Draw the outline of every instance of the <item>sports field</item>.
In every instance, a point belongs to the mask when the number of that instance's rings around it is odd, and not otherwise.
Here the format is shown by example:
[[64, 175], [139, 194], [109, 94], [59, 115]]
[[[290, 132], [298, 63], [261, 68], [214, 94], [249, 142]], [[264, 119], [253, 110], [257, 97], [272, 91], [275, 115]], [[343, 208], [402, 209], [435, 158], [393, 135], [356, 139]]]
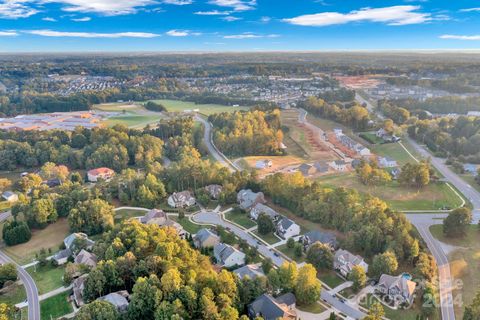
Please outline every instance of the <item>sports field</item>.
[[196, 104], [191, 102], [176, 100], [160, 99], [162, 100], [152, 100], [153, 102], [161, 104], [166, 107], [168, 112], [177, 112], [192, 111], [198, 109], [200, 113], [208, 116], [215, 113], [230, 112], [245, 110], [249, 110], [250, 108], [241, 106], [237, 107], [215, 104]]

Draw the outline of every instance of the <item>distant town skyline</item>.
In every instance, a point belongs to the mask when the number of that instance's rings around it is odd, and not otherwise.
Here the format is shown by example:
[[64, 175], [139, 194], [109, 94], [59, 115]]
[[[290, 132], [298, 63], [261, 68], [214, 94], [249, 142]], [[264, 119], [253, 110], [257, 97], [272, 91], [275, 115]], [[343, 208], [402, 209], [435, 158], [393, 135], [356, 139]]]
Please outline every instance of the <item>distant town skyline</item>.
[[115, 52], [138, 51], [191, 51], [195, 52], [216, 51], [281, 51], [390, 50], [471, 50], [480, 49], [480, 4], [473, 1], [383, 0], [370, 1], [358, 0], [128, 0], [0, 0], [0, 52], [55, 52], [110, 51]]

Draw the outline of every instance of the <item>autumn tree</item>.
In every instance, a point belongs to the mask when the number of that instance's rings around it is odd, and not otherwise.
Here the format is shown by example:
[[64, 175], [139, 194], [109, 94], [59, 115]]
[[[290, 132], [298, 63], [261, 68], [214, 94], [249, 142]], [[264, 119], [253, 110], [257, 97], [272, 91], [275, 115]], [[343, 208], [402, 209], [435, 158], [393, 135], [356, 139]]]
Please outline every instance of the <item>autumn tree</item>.
[[76, 232], [80, 231], [89, 234], [97, 234], [107, 230], [113, 227], [113, 213], [114, 215], [113, 207], [105, 201], [100, 199], [91, 199], [93, 200], [88, 200], [81, 203], [71, 210], [68, 219], [71, 230]]
[[306, 258], [307, 262], [311, 264], [318, 270], [332, 269], [333, 265], [333, 254], [331, 248], [327, 245], [317, 241], [310, 246], [307, 251]]
[[443, 224], [443, 231], [445, 235], [452, 237], [459, 237], [465, 235], [468, 227], [472, 221], [472, 213], [470, 209], [465, 207], [461, 207], [454, 210], [444, 219]]
[[391, 275], [396, 271], [398, 267], [398, 263], [395, 255], [392, 251], [388, 251], [381, 254], [376, 255], [373, 260], [371, 267], [371, 271], [372, 276], [378, 279], [383, 274], [387, 274]]
[[79, 311], [76, 315], [75, 318], [79, 320], [115, 320], [119, 319], [119, 314], [115, 306], [109, 302], [100, 300], [96, 300], [92, 302], [81, 307]]
[[314, 303], [319, 300], [320, 296], [321, 288], [321, 284], [317, 277], [317, 272], [315, 268], [310, 264], [306, 264], [299, 269], [295, 287], [295, 294], [300, 305], [309, 305]]
[[357, 265], [352, 268], [352, 271], [348, 274], [348, 279], [353, 282], [353, 286], [352, 287], [354, 291], [357, 291], [365, 286], [367, 281], [367, 276], [364, 268], [358, 265]]

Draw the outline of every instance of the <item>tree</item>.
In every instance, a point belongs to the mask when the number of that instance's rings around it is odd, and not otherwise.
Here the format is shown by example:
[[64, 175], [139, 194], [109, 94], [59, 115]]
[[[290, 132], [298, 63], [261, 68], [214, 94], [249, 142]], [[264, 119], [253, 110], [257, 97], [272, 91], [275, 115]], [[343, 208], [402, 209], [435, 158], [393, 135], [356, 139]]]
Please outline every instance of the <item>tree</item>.
[[349, 280], [353, 282], [353, 286], [352, 287], [355, 292], [356, 292], [361, 288], [362, 288], [366, 285], [367, 277], [365, 270], [361, 266], [357, 265], [352, 268], [352, 270], [348, 276]]
[[477, 292], [471, 304], [467, 305], [464, 312], [463, 320], [476, 320], [480, 319], [480, 291], [477, 291]]
[[114, 305], [106, 301], [99, 300], [95, 300], [95, 301], [83, 306], [76, 315], [75, 318], [79, 320], [115, 320], [119, 319], [119, 313]]
[[392, 251], [388, 251], [381, 254], [376, 255], [373, 259], [371, 268], [371, 272], [372, 276], [378, 279], [382, 274], [392, 274], [396, 271], [398, 267], [398, 263], [395, 255]]
[[333, 265], [333, 254], [330, 247], [327, 245], [317, 241], [310, 246], [307, 251], [306, 260], [310, 263], [318, 270], [332, 269]]
[[461, 207], [463, 208], [458, 208], [454, 210], [444, 219], [443, 224], [443, 231], [445, 235], [452, 237], [457, 237], [464, 236], [466, 233], [467, 227], [471, 224], [472, 220], [472, 214], [471, 210], [465, 207]]
[[91, 200], [88, 200], [81, 203], [71, 210], [68, 219], [71, 230], [75, 232], [81, 231], [91, 235], [103, 232], [112, 228], [114, 223], [113, 220], [114, 211], [112, 206], [105, 201], [100, 199], [95, 199]]
[[[284, 262], [280, 267], [278, 270], [278, 282], [282, 291], [285, 292], [291, 292], [295, 287], [297, 280], [298, 273], [297, 266], [295, 262]], [[271, 272], [273, 271], [272, 269]]]
[[138, 278], [132, 290], [131, 300], [128, 311], [128, 319], [154, 319], [155, 307], [157, 302], [161, 297], [161, 292], [157, 286], [158, 282], [158, 278], [154, 274], [148, 278]]
[[4, 178], [0, 178], [0, 192], [3, 192], [4, 191], [12, 185], [12, 182], [8, 179]]
[[42, 198], [34, 201], [31, 205], [29, 216], [29, 223], [34, 226], [39, 227], [45, 227], [49, 223], [55, 222], [57, 220], [58, 216], [54, 202], [52, 198], [46, 197], [47, 198]]
[[293, 249], [295, 246], [295, 241], [293, 237], [292, 237], [288, 238], [288, 239], [286, 244], [288, 248]]
[[420, 279], [426, 279], [427, 281], [431, 281], [436, 277], [437, 273], [437, 266], [434, 258], [432, 255], [425, 253], [421, 252], [423, 253], [420, 253], [413, 272], [416, 277]]
[[381, 320], [382, 318], [385, 314], [383, 307], [379, 302], [375, 301], [376, 302], [373, 302], [369, 309], [368, 315], [363, 319], [370, 320]]
[[320, 297], [321, 288], [321, 284], [317, 277], [317, 271], [311, 264], [307, 264], [299, 269], [298, 275], [295, 287], [295, 294], [300, 305], [309, 305], [317, 301]]
[[4, 286], [7, 281], [16, 281], [17, 279], [17, 270], [14, 264], [12, 263], [6, 263], [2, 265], [0, 265], [0, 290]]
[[271, 218], [267, 215], [262, 213], [262, 214], [259, 215], [257, 220], [258, 228], [258, 232], [263, 235], [268, 234], [274, 231], [275, 229], [274, 223], [273, 222]]
[[11, 320], [15, 319], [15, 307], [5, 303], [0, 303], [0, 320]]
[[2, 236], [5, 243], [9, 246], [27, 242], [31, 239], [31, 232], [29, 228], [27, 222], [15, 220], [11, 222], [6, 222], [3, 227], [3, 232]]

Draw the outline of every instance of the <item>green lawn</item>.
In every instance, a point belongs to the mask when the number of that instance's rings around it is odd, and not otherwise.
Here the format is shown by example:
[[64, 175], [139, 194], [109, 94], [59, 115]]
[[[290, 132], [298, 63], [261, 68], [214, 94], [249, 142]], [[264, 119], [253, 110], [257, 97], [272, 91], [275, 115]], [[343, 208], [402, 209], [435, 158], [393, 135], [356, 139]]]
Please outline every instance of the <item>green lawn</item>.
[[[407, 163], [415, 163], [415, 161], [405, 150], [399, 143], [389, 143], [385, 144], [381, 144], [372, 146], [372, 151], [379, 156], [390, 157], [396, 160], [399, 165], [402, 166]], [[417, 154], [411, 150], [409, 150], [413, 155], [413, 156], [419, 160], [422, 158]], [[406, 142], [402, 142], [406, 147], [408, 149]]]
[[70, 293], [69, 291], [65, 292], [49, 298], [40, 302], [41, 320], [48, 320], [55, 319], [70, 313], [73, 312], [73, 308], [71, 304], [68, 300]]
[[244, 110], [249, 110], [249, 107], [235, 107], [216, 104], [196, 104], [192, 102], [175, 100], [160, 99], [162, 100], [153, 100], [154, 102], [159, 103], [166, 107], [168, 112], [182, 112], [188, 110], [192, 111], [198, 108], [200, 113], [208, 116], [215, 113], [230, 112]]
[[313, 303], [314, 304], [303, 306], [305, 305], [297, 305], [296, 308], [302, 311], [311, 313], [315, 314], [319, 314], [327, 310], [321, 305], [317, 302]]
[[40, 295], [51, 291], [63, 286], [63, 282], [62, 278], [64, 274], [64, 267], [60, 266], [58, 267], [54, 267], [48, 262], [47, 265], [43, 266], [30, 267], [26, 269], [27, 271], [32, 277], [36, 284]]
[[326, 283], [329, 287], [334, 288], [346, 281], [341, 278], [332, 270], [327, 270], [329, 271], [323, 271], [319, 272], [317, 276], [322, 282]]
[[122, 115], [111, 117], [106, 120], [106, 124], [109, 126], [113, 126], [118, 124], [122, 124], [128, 127], [133, 128], [140, 128], [152, 123], [158, 122], [162, 117], [159, 115], [141, 115], [125, 114], [127, 115]]
[[271, 233], [264, 235], [260, 234], [257, 229], [256, 231], [251, 232], [262, 239], [266, 242], [270, 244], [274, 244], [280, 241], [282, 241], [272, 233]]
[[358, 135], [368, 142], [372, 144], [382, 144], [384, 139], [377, 137], [375, 132], [363, 132]]
[[375, 196], [387, 202], [393, 209], [401, 211], [418, 210], [437, 210], [443, 207], [456, 208], [462, 204], [462, 200], [450, 188], [446, 183], [432, 183], [421, 189], [406, 187], [400, 185], [395, 181], [390, 182], [385, 185], [379, 186], [366, 186], [360, 183], [355, 173], [346, 173], [348, 174], [329, 175], [318, 178], [319, 182], [331, 187], [345, 187], [358, 190], [363, 193]]
[[0, 303], [4, 303], [14, 305], [18, 303], [20, 303], [26, 300], [27, 296], [26, 295], [25, 289], [23, 285], [14, 284], [5, 292], [6, 293], [0, 294]]
[[[420, 310], [421, 306], [420, 298], [418, 296], [415, 302], [411, 309], [406, 309], [394, 310], [383, 305], [382, 305], [384, 309], [385, 313], [385, 317], [392, 320], [414, 320], [418, 319], [417, 316], [421, 314]], [[363, 299], [365, 300], [359, 304], [368, 309], [372, 303], [378, 300], [371, 294], [367, 294], [367, 296]], [[432, 318], [435, 319], [437, 318]]]
[[186, 217], [182, 219], [180, 219], [176, 216], [170, 216], [170, 220], [171, 219], [179, 223], [185, 230], [186, 231], [193, 235], [194, 234], [198, 232], [198, 230], [199, 230], [205, 227], [205, 226], [198, 225], [193, 223]]
[[[462, 281], [462, 285], [454, 291], [454, 299], [459, 293], [463, 299], [463, 303], [467, 304], [471, 303], [476, 293], [480, 287], [480, 231], [477, 225], [470, 225], [464, 237], [454, 238], [448, 237], [444, 235], [442, 225], [432, 225], [430, 230], [434, 237], [445, 243], [460, 247], [459, 249], [454, 251], [448, 256], [450, 264], [450, 271], [453, 278]], [[455, 309], [457, 317], [461, 320], [463, 313], [463, 309], [456, 304]]]
[[131, 218], [140, 216], [144, 216], [147, 211], [143, 210], [125, 209], [121, 209], [116, 211], [114, 216], [115, 220], [115, 223], [118, 223], [124, 220]]
[[299, 263], [305, 262], [305, 255], [300, 256], [302, 257], [297, 257], [294, 252], [294, 248], [291, 248], [287, 247], [287, 244], [284, 244], [275, 248], [277, 249], [291, 259]]
[[241, 212], [240, 210], [233, 210], [225, 214], [225, 218], [228, 220], [232, 221], [248, 229], [257, 225], [256, 224], [255, 222], [249, 218], [248, 213]]
[[480, 192], [480, 185], [475, 179], [475, 177], [470, 174], [461, 174], [463, 175], [458, 175], [464, 180], [471, 186], [479, 192]]

